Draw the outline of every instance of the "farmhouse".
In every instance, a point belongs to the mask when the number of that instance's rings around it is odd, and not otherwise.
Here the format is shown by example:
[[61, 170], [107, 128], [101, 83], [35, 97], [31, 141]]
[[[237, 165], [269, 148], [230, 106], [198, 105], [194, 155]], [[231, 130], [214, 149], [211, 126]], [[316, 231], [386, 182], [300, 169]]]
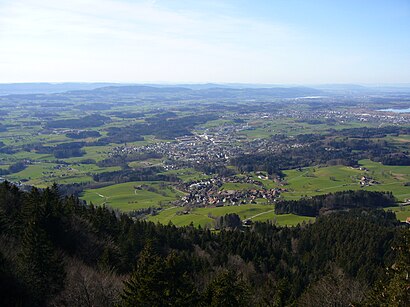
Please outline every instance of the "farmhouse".
[[361, 187], [375, 185], [375, 184], [379, 184], [380, 183], [376, 181], [371, 178], [364, 176], [362, 176], [360, 180], [360, 182], [359, 182]]

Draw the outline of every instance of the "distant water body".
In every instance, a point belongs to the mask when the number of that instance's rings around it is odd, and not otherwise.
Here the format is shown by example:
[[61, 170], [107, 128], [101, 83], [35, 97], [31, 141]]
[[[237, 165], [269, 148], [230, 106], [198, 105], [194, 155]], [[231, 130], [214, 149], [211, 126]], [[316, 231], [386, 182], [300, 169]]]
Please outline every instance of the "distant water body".
[[410, 113], [410, 108], [400, 109], [396, 109], [391, 108], [387, 109], [382, 109], [377, 111], [381, 111], [386, 112], [403, 113]]

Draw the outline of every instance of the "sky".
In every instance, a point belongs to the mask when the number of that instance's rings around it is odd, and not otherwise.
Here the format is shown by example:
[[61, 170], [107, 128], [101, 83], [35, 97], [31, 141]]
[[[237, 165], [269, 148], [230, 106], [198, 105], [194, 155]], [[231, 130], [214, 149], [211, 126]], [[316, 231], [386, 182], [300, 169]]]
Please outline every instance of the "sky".
[[299, 84], [342, 83], [377, 84], [410, 83], [410, 0], [181, 0], [0, 0], [0, 83], [27, 82], [116, 82], [139, 83], [205, 83], [210, 82], [229, 83]]

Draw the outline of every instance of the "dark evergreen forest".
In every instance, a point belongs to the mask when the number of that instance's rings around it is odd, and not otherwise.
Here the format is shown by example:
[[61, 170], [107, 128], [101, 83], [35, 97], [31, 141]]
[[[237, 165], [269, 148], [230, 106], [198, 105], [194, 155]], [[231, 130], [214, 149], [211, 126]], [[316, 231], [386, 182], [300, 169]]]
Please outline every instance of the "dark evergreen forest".
[[6, 182], [0, 185], [0, 306], [305, 306], [406, 306], [410, 300], [409, 274], [410, 270], [410, 230], [395, 219], [394, 213], [375, 209], [356, 209], [319, 216], [315, 223], [290, 227], [280, 227], [266, 223], [256, 223], [249, 227], [223, 227], [217, 232], [191, 226], [178, 228], [172, 225], [161, 225], [132, 218], [109, 209], [85, 204], [74, 197], [61, 197], [57, 186], [43, 190], [33, 188], [30, 192], [24, 192]]

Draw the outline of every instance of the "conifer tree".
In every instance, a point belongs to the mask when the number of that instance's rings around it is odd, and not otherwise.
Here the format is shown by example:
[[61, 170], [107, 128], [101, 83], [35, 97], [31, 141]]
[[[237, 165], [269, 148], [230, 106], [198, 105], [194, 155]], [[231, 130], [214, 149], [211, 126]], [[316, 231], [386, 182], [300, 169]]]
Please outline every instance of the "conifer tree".
[[386, 271], [389, 279], [388, 282], [380, 283], [374, 290], [367, 304], [369, 306], [373, 306], [377, 304], [379, 306], [409, 306], [410, 300], [410, 229], [405, 229], [393, 247], [397, 254], [396, 262]]
[[184, 263], [176, 254], [172, 253], [164, 259], [154, 250], [152, 243], [148, 243], [141, 253], [138, 260], [135, 270], [130, 279], [125, 284], [125, 288], [122, 297], [124, 306], [191, 306], [197, 296], [193, 286], [189, 281], [189, 277], [183, 267]]
[[211, 282], [207, 288], [204, 295], [205, 301], [206, 306], [218, 307], [239, 306], [249, 306], [249, 288], [247, 284], [234, 272], [230, 270], [224, 270], [217, 275]]
[[33, 219], [26, 226], [22, 240], [22, 250], [19, 256], [20, 271], [28, 289], [32, 294], [35, 303], [39, 305], [43, 304], [48, 298], [57, 293], [62, 289], [64, 282], [64, 278], [65, 274], [63, 264], [60, 258], [54, 250], [51, 243], [48, 238], [46, 232], [39, 226], [37, 221]]

